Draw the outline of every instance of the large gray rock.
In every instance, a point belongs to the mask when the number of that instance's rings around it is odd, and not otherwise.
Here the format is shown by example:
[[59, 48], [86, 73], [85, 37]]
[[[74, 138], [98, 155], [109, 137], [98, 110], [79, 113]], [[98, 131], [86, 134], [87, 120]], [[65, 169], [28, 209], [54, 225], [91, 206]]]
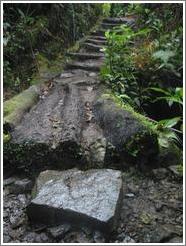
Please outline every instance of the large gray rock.
[[27, 209], [29, 218], [33, 221], [53, 225], [58, 225], [67, 222], [71, 222], [74, 224], [80, 225], [84, 224], [102, 230], [112, 230], [116, 227], [117, 223], [122, 195], [122, 183], [121, 172], [119, 171], [108, 169], [92, 169], [84, 172], [76, 169], [72, 169], [67, 171], [56, 171], [48, 170], [41, 173], [40, 174], [37, 180], [35, 190], [35, 197], [31, 202]]
[[147, 124], [141, 120], [140, 117], [133, 113], [130, 109], [124, 108], [119, 104], [108, 94], [104, 94], [94, 103], [94, 114], [96, 123], [99, 125], [107, 142], [105, 158], [105, 162], [109, 166], [113, 164], [118, 165], [119, 162], [123, 165], [131, 162], [131, 158], [134, 158], [134, 161], [140, 165], [149, 165], [158, 153], [158, 143], [156, 134], [152, 132]]

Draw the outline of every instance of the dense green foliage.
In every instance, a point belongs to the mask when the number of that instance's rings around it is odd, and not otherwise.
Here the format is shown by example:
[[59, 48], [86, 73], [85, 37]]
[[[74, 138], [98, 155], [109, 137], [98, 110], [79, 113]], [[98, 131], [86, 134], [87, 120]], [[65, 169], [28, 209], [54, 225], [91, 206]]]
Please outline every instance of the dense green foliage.
[[111, 8], [111, 15], [114, 16], [129, 16], [136, 19], [137, 26], [134, 28], [123, 25], [111, 31], [106, 32], [107, 43], [108, 45], [105, 50], [106, 58], [105, 66], [102, 69], [101, 73], [102, 77], [111, 87], [115, 96], [123, 100], [124, 103], [131, 106], [137, 111], [146, 116], [152, 120], [156, 129], [159, 133], [161, 146], [165, 146], [167, 142], [163, 140], [170, 139], [180, 143], [180, 139], [182, 130], [183, 79], [182, 66], [182, 34], [183, 30], [182, 23], [182, 4], [113, 4]]
[[42, 63], [46, 66], [50, 66], [50, 61], [55, 59], [60, 54], [64, 54], [64, 50], [68, 47], [74, 44], [74, 42], [82, 37], [88, 31], [89, 31], [99, 18], [102, 13], [102, 4], [65, 4], [61, 3], [57, 4], [43, 4], [39, 3], [35, 4], [31, 3], [27, 4], [23, 3], [6, 3], [4, 6], [4, 19], [3, 26], [4, 34], [3, 38], [4, 50], [4, 86], [5, 90], [12, 89], [16, 92], [28, 87], [31, 82], [31, 78], [34, 73], [42, 72], [40, 68]]

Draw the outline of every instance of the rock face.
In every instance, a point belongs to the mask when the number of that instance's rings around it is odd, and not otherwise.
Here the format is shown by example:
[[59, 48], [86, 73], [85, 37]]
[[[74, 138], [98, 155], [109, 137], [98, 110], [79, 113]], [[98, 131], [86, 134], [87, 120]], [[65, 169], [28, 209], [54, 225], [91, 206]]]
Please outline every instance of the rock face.
[[31, 220], [47, 224], [57, 225], [66, 222], [71, 222], [77, 224], [85, 224], [91, 227], [103, 230], [112, 230], [115, 228], [119, 213], [121, 198], [122, 200], [122, 183], [121, 172], [109, 169], [103, 169], [101, 170], [93, 169], [83, 172], [76, 169], [72, 169], [70, 170], [61, 172], [48, 170], [41, 173], [37, 180], [35, 191], [36, 195], [27, 209], [28, 214]]

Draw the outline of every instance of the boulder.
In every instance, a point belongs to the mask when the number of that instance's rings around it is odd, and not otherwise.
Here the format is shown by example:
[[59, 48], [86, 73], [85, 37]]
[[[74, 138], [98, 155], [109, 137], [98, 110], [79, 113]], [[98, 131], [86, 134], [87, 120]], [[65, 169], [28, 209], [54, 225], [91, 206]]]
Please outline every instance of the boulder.
[[103, 134], [107, 141], [107, 145], [105, 157], [105, 162], [112, 164], [121, 162], [124, 163], [131, 163], [132, 158], [137, 163], [144, 165], [152, 163], [153, 158], [157, 155], [159, 150], [158, 146], [157, 137], [156, 133], [152, 131], [150, 124], [147, 119], [143, 116], [135, 112], [132, 108], [128, 107], [124, 107], [119, 104], [111, 94], [104, 94], [94, 103], [94, 110], [95, 120], [102, 130]]
[[30, 220], [50, 225], [59, 225], [65, 223], [71, 223], [82, 226], [83, 225], [87, 225], [93, 228], [99, 229], [104, 231], [109, 230], [113, 230], [117, 227], [117, 222], [120, 210], [120, 206], [122, 197], [122, 181], [121, 172], [119, 171], [108, 169], [91, 169], [85, 172], [75, 169], [64, 171], [59, 171], [49, 170], [41, 172], [37, 180], [34, 192], [35, 196], [27, 208], [27, 212]]

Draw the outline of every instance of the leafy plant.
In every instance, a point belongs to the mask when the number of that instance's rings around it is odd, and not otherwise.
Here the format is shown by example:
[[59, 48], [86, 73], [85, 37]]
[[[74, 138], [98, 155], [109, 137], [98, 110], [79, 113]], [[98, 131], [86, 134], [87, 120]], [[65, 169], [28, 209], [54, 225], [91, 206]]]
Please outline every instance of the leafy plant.
[[164, 96], [158, 96], [154, 101], [154, 102], [162, 100], [166, 100], [169, 106], [171, 107], [174, 104], [172, 103], [176, 103], [182, 106], [183, 104], [183, 88], [180, 87], [174, 88], [165, 89], [156, 87], [152, 87], [148, 89], [155, 91], [160, 93]]
[[[171, 128], [170, 129], [164, 126], [163, 126], [161, 122], [158, 122], [155, 129], [157, 130], [158, 134], [158, 139], [159, 145], [165, 148], [169, 147], [169, 143], [172, 142], [178, 143], [179, 144], [181, 143], [180, 139], [174, 130], [176, 130]], [[171, 118], [170, 120], [172, 120]]]
[[[156, 119], [157, 115], [153, 115], [154, 119], [149, 119], [152, 123], [152, 129], [158, 133], [159, 143], [162, 146], [167, 147], [170, 141], [181, 142], [180, 137], [182, 134], [182, 117], [181, 113], [183, 104], [182, 73], [182, 33], [183, 31], [178, 13], [180, 13], [180, 6], [176, 4], [174, 5], [170, 4], [170, 9], [165, 5], [161, 4], [128, 4], [127, 10], [127, 14], [132, 15], [138, 15], [138, 22], [137, 20], [138, 31], [123, 25], [113, 31], [106, 32], [107, 42], [108, 46], [105, 50], [106, 61], [104, 66], [101, 71], [102, 78], [112, 88], [114, 95], [126, 105], [128, 105], [148, 118], [148, 112], [151, 112], [150, 108], [156, 101], [156, 103], [165, 101], [172, 110], [177, 110], [172, 114], [166, 114], [157, 121]], [[175, 21], [174, 10], [179, 11], [175, 13], [177, 17]]]
[[112, 3], [111, 6], [110, 13], [111, 17], [117, 17], [124, 16], [128, 9], [128, 8], [127, 4], [121, 3], [122, 4], [116, 3]]
[[[159, 133], [159, 144], [164, 147], [168, 147], [169, 142], [171, 141], [175, 141], [175, 142], [180, 144], [181, 143], [180, 138], [179, 138], [177, 133], [182, 134], [183, 134], [182, 124], [179, 131], [175, 128], [172, 128], [178, 125], [183, 122], [182, 116], [178, 116], [169, 119], [165, 119], [161, 120], [156, 124], [155, 128]], [[175, 103], [179, 105], [182, 109], [183, 101], [183, 88], [168, 89], [156, 88], [149, 88], [152, 90], [159, 93], [163, 94], [165, 96], [159, 96], [153, 101], [156, 102], [160, 100], [165, 100], [171, 108], [174, 102]]]
[[164, 128], [168, 128], [170, 129], [178, 123], [181, 119], [181, 117], [173, 117], [175, 118], [168, 119], [164, 119], [159, 121], [157, 125], [158, 130], [159, 129]]
[[114, 91], [118, 93], [124, 99], [131, 103], [133, 100], [132, 106], [134, 103], [136, 107], [140, 107], [142, 99], [141, 89], [136, 79], [137, 73], [133, 56], [131, 54], [133, 51], [133, 44], [135, 40], [146, 35], [150, 32], [150, 29], [142, 29], [138, 31], [135, 31], [131, 28], [125, 25], [122, 25], [118, 28], [116, 28], [112, 31], [106, 31], [105, 35], [107, 39], [107, 46], [104, 51], [105, 51], [106, 61], [105, 66], [102, 68], [101, 73], [102, 78], [111, 86]]

